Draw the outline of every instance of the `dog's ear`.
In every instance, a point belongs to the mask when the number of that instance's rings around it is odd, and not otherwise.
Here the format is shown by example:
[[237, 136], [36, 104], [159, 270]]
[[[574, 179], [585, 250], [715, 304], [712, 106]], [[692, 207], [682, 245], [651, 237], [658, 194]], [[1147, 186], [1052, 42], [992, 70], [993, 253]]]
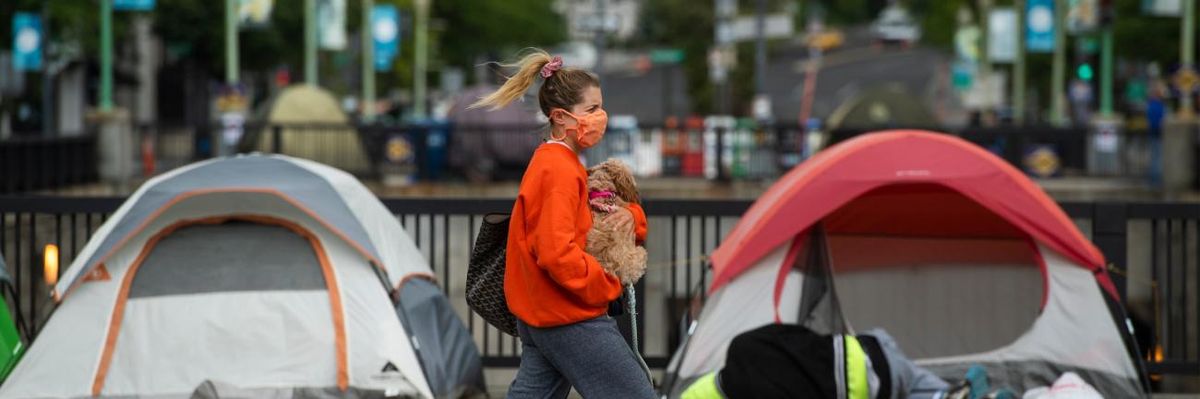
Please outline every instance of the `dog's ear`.
[[626, 201], [631, 203], [640, 204], [640, 197], [631, 170], [622, 163], [615, 161], [610, 161], [605, 163], [607, 164], [610, 162], [609, 172], [618, 195]]

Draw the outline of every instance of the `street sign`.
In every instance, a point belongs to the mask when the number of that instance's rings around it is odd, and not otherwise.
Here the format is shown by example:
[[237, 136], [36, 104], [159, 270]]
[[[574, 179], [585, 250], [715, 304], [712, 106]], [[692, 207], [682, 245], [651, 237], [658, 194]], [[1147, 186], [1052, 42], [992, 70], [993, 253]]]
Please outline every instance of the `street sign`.
[[115, 11], [152, 11], [155, 6], [155, 0], [114, 0], [112, 6]]
[[[737, 17], [729, 22], [718, 23], [716, 33], [718, 43], [727, 43], [754, 40], [757, 36], [757, 18], [752, 16]], [[764, 36], [769, 39], [786, 38], [794, 35], [794, 26], [792, 14], [771, 14], [764, 17]]]
[[988, 52], [990, 61], [996, 63], [1010, 63], [1015, 60], [1017, 51], [1016, 41], [1018, 37], [1017, 30], [1017, 16], [1014, 9], [997, 7], [992, 9], [989, 16], [988, 31], [989, 29]]
[[581, 16], [578, 21], [579, 26], [577, 30], [584, 32], [589, 32], [594, 33], [598, 31], [603, 32], [615, 32], [619, 29], [620, 22], [616, 14], [608, 14], [602, 15], [595, 13]]
[[715, 48], [710, 49], [708, 56], [708, 63], [710, 80], [715, 83], [722, 83], [728, 78], [728, 69], [724, 60], [723, 53], [720, 48], [713, 47]]
[[1066, 27], [1069, 32], [1074, 34], [1094, 31], [1100, 26], [1100, 12], [1098, 0], [1069, 0], [1068, 5], [1066, 19]]
[[1026, 27], [1025, 38], [1027, 51], [1033, 53], [1052, 53], [1055, 47], [1054, 0], [1027, 0], [1026, 7]]
[[347, 41], [346, 36], [346, 0], [319, 0], [317, 6], [319, 41], [320, 48], [328, 50], [334, 50], [336, 51], [345, 49]]
[[716, 16], [719, 18], [732, 18], [737, 15], [738, 5], [736, 0], [716, 0]]
[[395, 5], [376, 5], [371, 15], [371, 29], [374, 45], [376, 70], [383, 71], [390, 69], [393, 58], [397, 56], [399, 52], [400, 29], [398, 12]]
[[1143, 13], [1154, 16], [1175, 17], [1179, 17], [1181, 14], [1183, 1], [1193, 1], [1191, 0], [1141, 0]]
[[40, 70], [42, 65], [43, 34], [41, 20], [37, 14], [24, 12], [16, 12], [13, 17], [13, 51], [12, 60], [14, 70], [19, 71]]
[[975, 70], [975, 65], [969, 61], [960, 61], [953, 62], [952, 67], [952, 83], [954, 88], [960, 92], [964, 92], [971, 88], [974, 80]]
[[1193, 93], [1197, 90], [1198, 84], [1200, 84], [1200, 77], [1193, 68], [1187, 67], [1183, 67], [1171, 77], [1171, 81], [1178, 91], [1186, 95]]
[[981, 53], [980, 45], [981, 29], [973, 24], [959, 28], [955, 33], [954, 40], [956, 55], [958, 59], [974, 62], [979, 60]]
[[1055, 176], [1061, 171], [1061, 160], [1057, 152], [1055, 147], [1051, 145], [1038, 144], [1032, 146], [1027, 149], [1024, 159], [1024, 164], [1026, 172], [1034, 176], [1044, 178]]
[[680, 49], [655, 49], [650, 52], [649, 57], [651, 62], [655, 64], [676, 64], [681, 63], [684, 59], [684, 51]]

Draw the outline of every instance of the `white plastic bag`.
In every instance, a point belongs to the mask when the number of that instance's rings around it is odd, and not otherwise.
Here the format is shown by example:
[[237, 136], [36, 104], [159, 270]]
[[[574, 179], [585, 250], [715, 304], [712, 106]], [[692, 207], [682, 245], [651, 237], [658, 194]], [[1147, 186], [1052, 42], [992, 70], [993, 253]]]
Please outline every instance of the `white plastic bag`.
[[1041, 387], [1032, 389], [1028, 391], [1023, 395], [1023, 399], [1103, 399], [1103, 396], [1093, 387], [1086, 382], [1077, 374], [1073, 372], [1067, 372], [1060, 377], [1051, 387]]

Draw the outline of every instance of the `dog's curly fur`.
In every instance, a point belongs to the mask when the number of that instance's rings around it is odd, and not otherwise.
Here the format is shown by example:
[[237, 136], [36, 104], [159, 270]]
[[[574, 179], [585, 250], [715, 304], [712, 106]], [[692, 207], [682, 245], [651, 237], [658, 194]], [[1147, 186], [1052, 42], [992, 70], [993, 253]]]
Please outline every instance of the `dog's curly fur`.
[[634, 284], [645, 274], [647, 254], [645, 248], [636, 245], [635, 233], [632, 225], [614, 230], [605, 230], [603, 220], [619, 212], [630, 213], [627, 207], [628, 203], [640, 203], [635, 182], [631, 171], [625, 164], [615, 159], [611, 159], [588, 169], [588, 183], [589, 191], [609, 191], [615, 193], [614, 197], [598, 198], [590, 201], [593, 217], [593, 226], [588, 235], [587, 242], [587, 252], [593, 255], [605, 270], [615, 275], [625, 284]]

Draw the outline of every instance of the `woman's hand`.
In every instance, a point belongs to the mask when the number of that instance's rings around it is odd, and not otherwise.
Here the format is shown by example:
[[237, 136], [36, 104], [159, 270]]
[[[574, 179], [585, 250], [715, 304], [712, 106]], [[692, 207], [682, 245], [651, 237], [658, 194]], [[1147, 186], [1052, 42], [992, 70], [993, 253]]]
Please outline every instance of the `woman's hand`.
[[633, 223], [633, 218], [631, 213], [626, 209], [622, 208], [603, 218], [600, 222], [599, 230], [608, 231], [614, 232], [619, 231], [632, 231]]

